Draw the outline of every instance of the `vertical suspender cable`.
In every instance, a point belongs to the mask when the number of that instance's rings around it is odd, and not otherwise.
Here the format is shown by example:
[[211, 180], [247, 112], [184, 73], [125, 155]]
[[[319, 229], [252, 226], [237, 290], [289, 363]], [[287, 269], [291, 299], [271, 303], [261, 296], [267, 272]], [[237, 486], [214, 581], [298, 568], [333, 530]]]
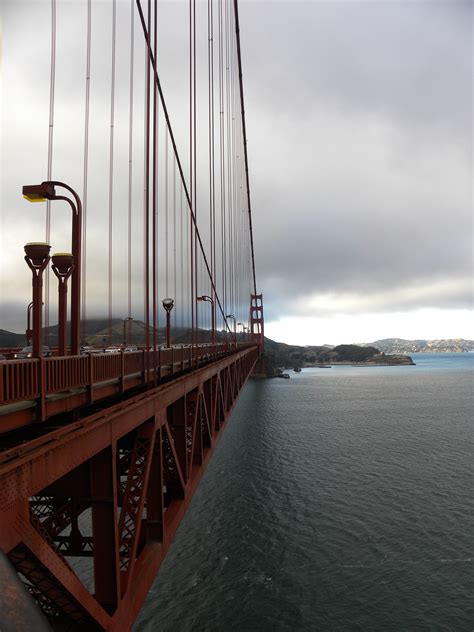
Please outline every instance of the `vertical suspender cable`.
[[82, 320], [85, 321], [86, 317], [86, 296], [87, 274], [87, 221], [88, 199], [88, 168], [89, 146], [89, 131], [90, 109], [90, 78], [91, 56], [91, 0], [87, 0], [87, 34], [86, 57], [86, 75], [85, 98], [84, 144], [83, 173], [82, 219], [82, 228], [83, 232], [82, 243], [82, 289], [81, 287], [82, 296], [81, 300], [82, 304]]
[[[197, 109], [196, 98], [196, 0], [193, 0], [193, 165], [194, 175], [193, 179], [194, 185], [194, 194], [193, 198], [194, 204], [194, 213], [197, 222], [197, 146], [196, 113]], [[197, 261], [198, 263], [197, 225], [194, 232], [194, 246], [195, 262], [194, 266], [195, 276], [195, 285], [196, 297], [198, 293], [198, 285], [197, 280], [198, 270]], [[196, 311], [195, 314], [196, 339], [197, 341], [198, 329], [198, 303], [195, 299], [194, 306]]]
[[[149, 190], [150, 150], [149, 146], [150, 128], [150, 80], [151, 58], [151, 45], [149, 37], [147, 41], [146, 66], [146, 97], [145, 132], [145, 245], [145, 313], [146, 335], [146, 348], [149, 352], [150, 345], [149, 328], [150, 330], [149, 307]], [[148, 0], [147, 25], [147, 32], [150, 33], [151, 11], [151, 0]], [[147, 374], [147, 383], [149, 380], [149, 353], [146, 354], [147, 360], [146, 366]]]
[[[189, 0], [189, 144], [190, 194], [191, 208], [194, 201], [193, 180], [193, 118], [192, 114], [193, 94], [192, 85], [193, 87], [192, 58], [193, 54], [192, 39], [192, 0]], [[191, 326], [192, 344], [195, 345], [195, 338], [194, 285], [194, 255], [193, 222], [191, 216], [190, 221], [190, 267], [191, 276], [190, 299], [191, 321]]]
[[[157, 295], [157, 264], [156, 249], [157, 227], [157, 199], [158, 195], [157, 184], [157, 142], [158, 120], [158, 98], [156, 84], [153, 82], [153, 145], [152, 168], [153, 175], [152, 226], [152, 312], [153, 334], [154, 382], [156, 385], [157, 375], [155, 358], [157, 343]], [[154, 58], [157, 64], [157, 0], [154, 0], [154, 35], [153, 46]]]
[[227, 187], [227, 208], [228, 248], [228, 298], [231, 310], [234, 310], [233, 299], [232, 272], [233, 263], [232, 240], [232, 211], [231, 188], [231, 175], [230, 132], [230, 104], [229, 81], [229, 22], [228, 0], [225, 1], [224, 22], [225, 62], [225, 100], [226, 106], [225, 110], [226, 114], [226, 167]]
[[[214, 91], [214, 23], [213, 0], [210, 0], [210, 43], [211, 63], [210, 68], [211, 98], [211, 136], [212, 158], [212, 173], [211, 177], [212, 183], [212, 245], [211, 259], [213, 260], [213, 264], [212, 268], [214, 277], [213, 279], [215, 283], [217, 279], [216, 262], [216, 209], [215, 186], [215, 114]], [[215, 289], [214, 291], [214, 301], [215, 299]]]
[[219, 114], [220, 118], [219, 127], [220, 176], [220, 195], [221, 217], [221, 257], [222, 279], [222, 290], [224, 306], [224, 311], [228, 312], [227, 291], [227, 287], [226, 280], [227, 276], [226, 263], [226, 218], [225, 214], [226, 210], [225, 189], [225, 162], [224, 139], [224, 92], [223, 69], [223, 47], [222, 6], [220, 1], [218, 5], [219, 39], [219, 53], [218, 57], [219, 73]]
[[[181, 185], [180, 190], [180, 233], [181, 237], [180, 241], [181, 245], [180, 252], [180, 270], [181, 292], [181, 299], [180, 303], [181, 309], [181, 330], [184, 326], [184, 270], [183, 268], [184, 264], [184, 260], [183, 253], [185, 240], [183, 236], [184, 227], [183, 220], [183, 190]], [[181, 333], [184, 334], [183, 330]], [[187, 227], [187, 221], [186, 224]]]
[[112, 290], [112, 273], [113, 251], [113, 192], [114, 152], [114, 126], [115, 104], [115, 63], [116, 41], [116, 0], [113, 0], [112, 7], [112, 47], [111, 70], [111, 98], [110, 121], [109, 158], [109, 206], [108, 229], [108, 299], [109, 345], [112, 341], [112, 301], [113, 297]]
[[165, 133], [165, 281], [166, 297], [169, 297], [169, 208], [168, 210], [169, 202], [168, 179], [168, 133]]
[[[177, 261], [176, 250], [177, 242], [176, 219], [176, 162], [174, 159], [173, 164], [173, 297], [176, 303], [177, 299], [177, 280], [176, 269]], [[176, 308], [174, 311], [174, 326], [176, 329], [177, 313]]]
[[128, 229], [128, 254], [127, 258], [128, 268], [128, 281], [127, 285], [128, 295], [128, 317], [131, 318], [132, 306], [132, 212], [133, 186], [133, 110], [134, 101], [133, 98], [134, 74], [134, 0], [130, 0], [131, 7], [130, 14], [130, 64], [129, 87], [129, 135], [128, 158]]
[[[51, 50], [50, 73], [50, 92], [49, 115], [48, 140], [47, 173], [47, 180], [52, 180], [52, 174], [53, 139], [54, 119], [55, 90], [56, 42], [56, 0], [51, 0]], [[45, 321], [44, 325], [47, 331], [45, 343], [49, 341], [49, 295], [50, 285], [49, 266], [45, 275]], [[49, 245], [51, 236], [51, 201], [47, 199], [46, 208], [46, 235], [45, 240]]]

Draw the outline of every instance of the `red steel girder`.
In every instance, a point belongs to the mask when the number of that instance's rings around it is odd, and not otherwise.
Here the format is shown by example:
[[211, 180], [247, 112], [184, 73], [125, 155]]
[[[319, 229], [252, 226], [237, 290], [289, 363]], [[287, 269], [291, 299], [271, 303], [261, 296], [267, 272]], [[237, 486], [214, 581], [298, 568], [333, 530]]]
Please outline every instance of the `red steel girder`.
[[[46, 614], [58, 621], [68, 621], [108, 630], [129, 630], [211, 457], [240, 390], [258, 358], [256, 347], [244, 349], [166, 384], [0, 454], [0, 546], [26, 580], [37, 602]], [[95, 591], [93, 595], [77, 576], [70, 556], [92, 557]], [[92, 537], [83, 535], [79, 530], [78, 515], [85, 510], [91, 511]]]

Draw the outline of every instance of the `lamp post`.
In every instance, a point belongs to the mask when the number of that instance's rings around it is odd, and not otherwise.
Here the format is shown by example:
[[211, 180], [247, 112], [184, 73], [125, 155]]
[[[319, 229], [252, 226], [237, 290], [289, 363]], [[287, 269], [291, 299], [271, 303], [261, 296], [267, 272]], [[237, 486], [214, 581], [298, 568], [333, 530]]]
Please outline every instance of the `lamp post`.
[[166, 298], [162, 300], [162, 305], [166, 312], [166, 345], [168, 349], [171, 345], [171, 312], [174, 306], [174, 299], [170, 298]]
[[226, 314], [226, 319], [232, 319], [234, 324], [234, 341], [235, 347], [237, 343], [236, 324], [236, 320], [234, 315], [232, 314], [228, 314], [227, 316]]
[[[74, 190], [67, 184], [57, 181], [45, 181], [40, 184], [23, 186], [23, 195], [29, 202], [40, 202], [48, 200], [60, 200], [68, 202], [72, 211], [72, 233], [71, 237], [72, 245], [71, 249], [74, 260], [74, 269], [71, 276], [71, 355], [79, 355], [80, 337], [80, 295], [81, 273], [81, 241], [82, 219], [82, 206], [80, 198]], [[73, 199], [67, 196], [57, 195], [55, 187], [60, 187], [65, 189], [71, 193]]]
[[214, 301], [210, 296], [206, 295], [204, 295], [196, 297], [196, 300], [200, 302], [207, 302], [211, 303], [211, 328], [212, 326], [211, 340], [212, 344], [215, 344], [215, 306]]
[[130, 343], [130, 336], [127, 336], [127, 322], [128, 324], [128, 333], [130, 333], [130, 324], [132, 320], [133, 322], [133, 317], [129, 317], [124, 318], [123, 325], [123, 345], [125, 346]]
[[50, 245], [40, 242], [28, 243], [24, 246], [25, 254], [25, 260], [32, 272], [33, 304], [33, 324], [32, 357], [40, 357], [42, 350], [42, 279], [43, 273], [50, 259], [49, 253], [50, 249]]
[[59, 356], [66, 356], [66, 351], [67, 300], [67, 282], [74, 269], [74, 264], [73, 255], [69, 253], [55, 253], [52, 257], [52, 269], [58, 279], [58, 350]]
[[242, 322], [238, 322], [237, 325], [237, 326], [241, 326], [243, 329], [243, 325], [244, 326]]
[[32, 301], [28, 304], [27, 309], [27, 328], [25, 333], [27, 346], [30, 345], [32, 336], [31, 321], [31, 311], [33, 307], [33, 301]]

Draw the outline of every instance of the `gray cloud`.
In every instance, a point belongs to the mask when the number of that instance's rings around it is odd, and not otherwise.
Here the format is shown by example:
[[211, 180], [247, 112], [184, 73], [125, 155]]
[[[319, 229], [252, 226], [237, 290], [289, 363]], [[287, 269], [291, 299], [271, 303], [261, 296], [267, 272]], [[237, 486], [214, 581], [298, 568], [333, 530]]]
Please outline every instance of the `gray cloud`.
[[[383, 2], [287, 3], [243, 3], [243, 40], [258, 267], [261, 285], [266, 289], [272, 313], [294, 310], [311, 312], [311, 298], [339, 292], [354, 299], [339, 302], [337, 309], [352, 313], [365, 311], [368, 297], [371, 309], [382, 311], [423, 307], [472, 307], [472, 286], [466, 281], [472, 273], [472, 40], [470, 3]], [[337, 307], [329, 300], [327, 312]]]
[[[381, 312], [428, 307], [459, 308], [472, 307], [472, 118], [472, 3], [463, 1], [427, 2], [423, 0], [306, 2], [266, 0], [240, 3], [245, 92], [258, 283], [265, 296], [266, 318], [294, 315]], [[4, 120], [2, 124], [2, 302], [1, 327], [22, 320], [30, 288], [30, 277], [22, 259], [22, 243], [44, 232], [44, 213], [27, 205], [19, 196], [22, 184], [45, 178], [49, 87], [49, 47], [32, 36], [36, 31], [49, 29], [49, 13], [34, 2], [5, 2], [4, 7]], [[92, 120], [88, 233], [88, 302], [94, 314], [102, 308], [106, 274], [102, 233], [107, 223], [107, 174], [98, 168], [108, 161], [108, 132], [110, 101], [110, 4], [94, 1], [91, 95]], [[58, 3], [59, 40], [54, 166], [61, 167], [60, 177], [82, 188], [82, 163], [66, 159], [72, 150], [80, 154], [83, 140], [85, 42], [69, 35], [86, 27], [83, 3]], [[188, 148], [186, 3], [160, 2], [160, 72], [186, 173]], [[117, 60], [116, 140], [117, 144], [114, 254], [116, 310], [123, 311], [124, 244], [128, 127], [127, 23], [129, 2], [118, 2], [119, 50]], [[134, 149], [136, 169], [134, 234], [140, 239], [142, 231], [143, 148], [137, 132]], [[205, 218], [207, 210], [207, 129], [203, 127], [197, 140], [204, 184], [199, 193], [199, 210]], [[136, 127], [143, 129], [143, 48], [136, 47]], [[197, 71], [203, 87], [198, 94], [201, 115], [206, 118], [206, 30], [198, 42], [202, 62]], [[61, 210], [55, 210], [53, 241], [61, 249], [69, 237], [69, 217]], [[133, 279], [139, 296], [144, 269], [139, 245], [134, 253]], [[207, 3], [198, 3], [198, 21], [205, 25]]]

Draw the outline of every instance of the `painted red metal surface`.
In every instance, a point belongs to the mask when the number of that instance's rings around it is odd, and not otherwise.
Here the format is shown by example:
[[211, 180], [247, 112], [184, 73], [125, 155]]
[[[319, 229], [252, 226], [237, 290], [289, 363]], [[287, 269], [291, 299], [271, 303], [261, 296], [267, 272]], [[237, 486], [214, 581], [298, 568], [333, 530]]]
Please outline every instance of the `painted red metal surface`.
[[236, 345], [223, 344], [173, 347], [147, 352], [143, 350], [137, 352], [41, 358], [0, 362], [0, 435], [28, 424], [42, 422], [55, 415], [76, 410], [114, 395], [119, 395], [136, 388], [147, 386], [223, 357], [231, 351]]
[[[206, 364], [79, 420], [0, 452], [0, 547], [6, 555], [51, 625], [70, 624], [86, 625], [90, 629], [129, 631], [217, 444], [238, 396], [259, 357], [258, 346], [247, 346], [213, 359], [210, 355]], [[77, 558], [89, 561], [89, 579], [82, 580], [73, 561]], [[182, 369], [190, 361], [168, 349], [167, 366], [175, 360]], [[37, 367], [39, 362], [29, 362], [26, 370], [32, 371], [29, 382], [33, 393], [37, 394], [37, 376], [30, 367]], [[71, 357], [71, 379], [81, 380], [83, 375]], [[118, 356], [119, 365], [113, 367], [123, 369], [124, 356]]]

